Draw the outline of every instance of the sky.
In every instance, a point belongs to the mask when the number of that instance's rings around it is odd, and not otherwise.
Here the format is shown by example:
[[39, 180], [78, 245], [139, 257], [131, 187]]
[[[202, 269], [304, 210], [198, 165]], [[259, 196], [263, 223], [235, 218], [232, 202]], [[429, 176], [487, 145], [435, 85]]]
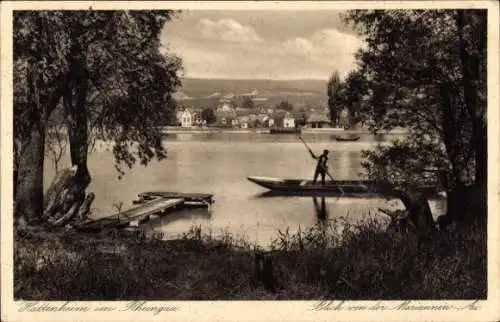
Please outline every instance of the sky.
[[342, 78], [356, 66], [354, 53], [364, 44], [351, 28], [345, 26], [340, 17], [341, 11], [335, 10], [310, 11], [272, 10], [264, 11], [236, 10], [193, 10], [182, 12], [179, 17], [165, 25], [161, 36], [162, 44], [183, 59], [184, 76], [196, 78], [263, 79], [326, 79], [337, 69]]

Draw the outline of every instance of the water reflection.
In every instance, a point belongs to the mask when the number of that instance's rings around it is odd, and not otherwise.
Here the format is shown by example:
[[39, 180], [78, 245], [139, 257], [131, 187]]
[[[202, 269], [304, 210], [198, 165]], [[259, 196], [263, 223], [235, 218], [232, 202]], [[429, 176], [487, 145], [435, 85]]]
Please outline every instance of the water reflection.
[[331, 168], [331, 173], [336, 180], [346, 180], [359, 177], [361, 168], [351, 166], [354, 164], [360, 164], [361, 158], [359, 151], [345, 150], [338, 151], [332, 151], [331, 163], [330, 170]]
[[[140, 193], [151, 190], [202, 193], [211, 193], [217, 197], [210, 213], [202, 209], [191, 209], [153, 220], [150, 224], [169, 235], [175, 236], [189, 230], [193, 225], [206, 227], [216, 231], [227, 228], [234, 234], [248, 234], [253, 241], [265, 244], [276, 235], [277, 229], [311, 227], [319, 221], [327, 221], [349, 213], [352, 218], [362, 218], [376, 207], [388, 208], [386, 199], [372, 198], [338, 197], [330, 193], [318, 196], [316, 192], [292, 194], [268, 192], [263, 188], [247, 180], [247, 176], [263, 176], [281, 178], [311, 179], [316, 164], [296, 135], [279, 135], [248, 133], [180, 133], [166, 135], [164, 144], [167, 150], [167, 158], [161, 162], [153, 161], [146, 167], [135, 165], [122, 179], [118, 181], [111, 151], [104, 148], [104, 144], [89, 156], [89, 168], [93, 178], [88, 190], [95, 193], [93, 217], [98, 218], [115, 212], [113, 203], [122, 202], [128, 205]], [[313, 151], [319, 152], [326, 148], [330, 150], [329, 166], [335, 179], [359, 179], [361, 150], [374, 148], [378, 144], [371, 135], [363, 135], [359, 141], [343, 143], [332, 141], [329, 134], [314, 134], [302, 133], [303, 137]], [[54, 175], [53, 162], [47, 161], [44, 175], [45, 187], [49, 185]], [[65, 162], [70, 162], [68, 152]], [[268, 196], [274, 198], [260, 198]]]
[[152, 229], [161, 227], [166, 225], [170, 225], [176, 222], [180, 222], [205, 221], [209, 221], [212, 217], [212, 213], [210, 209], [204, 208], [200, 208], [192, 207], [194, 208], [189, 208], [179, 211], [173, 212], [165, 216], [156, 218], [149, 221], [145, 223], [145, 226]]
[[376, 142], [382, 142], [387, 140], [386, 134], [380, 133], [378, 133], [374, 135], [374, 138]]
[[[326, 207], [326, 202], [325, 197], [313, 197], [313, 201], [316, 215], [318, 220], [318, 223], [324, 223], [328, 220], [329, 214], [328, 216], [328, 211]], [[317, 200], [320, 199], [320, 201]]]

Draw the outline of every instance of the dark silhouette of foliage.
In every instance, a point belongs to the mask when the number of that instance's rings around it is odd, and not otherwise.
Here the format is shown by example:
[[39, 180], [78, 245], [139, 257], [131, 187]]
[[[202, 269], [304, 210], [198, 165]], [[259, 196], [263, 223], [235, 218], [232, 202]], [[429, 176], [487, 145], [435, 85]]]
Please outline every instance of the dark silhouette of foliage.
[[330, 118], [334, 125], [336, 125], [338, 120], [339, 108], [338, 103], [339, 99], [339, 95], [342, 89], [342, 83], [339, 76], [338, 71], [335, 71], [330, 77], [327, 85], [328, 105], [330, 113]]
[[294, 107], [293, 108], [293, 104], [292, 104], [287, 101], [281, 101], [280, 103], [276, 105], [276, 109], [281, 109], [287, 111], [292, 111]]
[[[346, 80], [343, 104], [352, 108], [360, 119], [366, 120], [374, 132], [401, 127], [409, 129], [409, 136], [403, 141], [365, 154], [366, 158], [364, 164], [371, 178], [391, 178], [396, 181], [410, 183], [423, 176], [423, 169], [436, 169], [433, 175], [448, 191], [448, 209], [453, 209], [452, 204], [458, 202], [452, 196], [459, 195], [452, 190], [469, 185], [484, 186], [486, 181], [486, 45], [486, 10], [353, 10], [344, 15], [346, 22], [355, 24], [368, 45], [357, 53], [358, 69], [350, 74]], [[485, 213], [478, 210], [477, 217], [484, 217]]]
[[245, 97], [243, 100], [242, 104], [242, 108], [249, 109], [254, 109], [255, 107], [255, 105], [252, 99], [248, 97]]
[[201, 115], [202, 119], [206, 121], [208, 125], [209, 124], [212, 124], [216, 122], [217, 120], [216, 116], [212, 108], [204, 108], [202, 111]]

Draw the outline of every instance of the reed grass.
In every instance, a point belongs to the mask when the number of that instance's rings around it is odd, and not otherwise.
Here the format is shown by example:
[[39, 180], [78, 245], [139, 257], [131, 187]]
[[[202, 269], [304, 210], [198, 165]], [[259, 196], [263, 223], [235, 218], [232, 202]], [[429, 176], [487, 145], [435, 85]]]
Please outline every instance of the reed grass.
[[487, 269], [486, 238], [483, 232], [472, 228], [439, 233], [429, 243], [421, 243], [411, 234], [387, 234], [383, 224], [371, 219], [355, 224], [340, 219], [291, 233], [290, 230], [279, 231], [266, 256], [272, 258], [276, 288], [275, 292], [268, 291], [254, 274], [254, 253], [263, 249], [249, 243], [245, 237], [235, 236], [226, 231], [218, 235], [195, 226], [176, 240], [164, 241], [160, 235], [147, 236], [141, 233], [134, 236], [112, 235], [84, 235], [68, 232], [46, 232], [42, 230], [16, 232], [14, 244], [14, 298], [28, 300], [128, 300], [132, 299], [153, 300], [306, 300], [329, 299], [358, 300], [427, 299], [485, 299], [487, 291], [486, 273]]

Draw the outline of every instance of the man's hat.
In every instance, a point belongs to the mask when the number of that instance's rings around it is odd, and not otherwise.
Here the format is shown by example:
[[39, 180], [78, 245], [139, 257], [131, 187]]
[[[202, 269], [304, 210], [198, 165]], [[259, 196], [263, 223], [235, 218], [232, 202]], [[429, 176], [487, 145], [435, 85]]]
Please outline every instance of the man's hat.
[[328, 154], [329, 152], [329, 150], [325, 149], [323, 152], [324, 154]]

